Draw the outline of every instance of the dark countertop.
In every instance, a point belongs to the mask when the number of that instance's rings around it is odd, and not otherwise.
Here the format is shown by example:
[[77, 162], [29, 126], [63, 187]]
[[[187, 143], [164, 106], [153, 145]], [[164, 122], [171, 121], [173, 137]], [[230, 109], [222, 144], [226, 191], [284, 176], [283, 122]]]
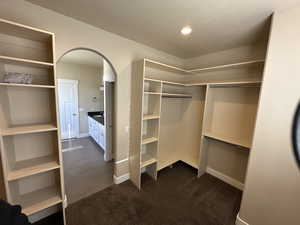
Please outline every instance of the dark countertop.
[[102, 111], [98, 111], [94, 112], [88, 112], [88, 116], [92, 118], [101, 124], [104, 125], [104, 112]]

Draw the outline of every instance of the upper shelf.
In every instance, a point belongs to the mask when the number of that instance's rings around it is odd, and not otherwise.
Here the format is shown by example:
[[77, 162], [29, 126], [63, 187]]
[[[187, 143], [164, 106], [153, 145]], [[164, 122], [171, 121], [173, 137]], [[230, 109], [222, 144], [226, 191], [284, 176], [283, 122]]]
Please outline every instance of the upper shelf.
[[25, 59], [12, 57], [4, 56], [0, 55], [0, 62], [2, 62], [8, 64], [14, 64], [27, 66], [41, 68], [51, 68], [55, 65], [52, 63], [50, 63], [38, 61]]
[[219, 70], [224, 69], [228, 69], [240, 67], [251, 66], [257, 64], [261, 64], [265, 62], [265, 60], [261, 59], [257, 60], [254, 60], [242, 62], [237, 63], [227, 64], [217, 66], [202, 68], [198, 68], [190, 70], [189, 69], [189, 73], [199, 73], [209, 71]]
[[247, 61], [235, 63], [221, 65], [208, 67], [191, 69], [190, 70], [182, 69], [178, 67], [169, 65], [151, 60], [147, 59], [145, 59], [145, 65], [153, 66], [162, 68], [165, 70], [170, 70], [171, 72], [180, 73], [184, 75], [194, 75], [203, 72], [219, 70], [226, 69], [236, 68], [241, 67], [245, 67], [252, 66], [258, 64], [262, 64], [266, 61], [264, 59], [260, 59]]
[[146, 66], [156, 68], [162, 69], [166, 71], [172, 72], [180, 74], [188, 74], [189, 72], [187, 70], [180, 68], [176, 66], [173, 66], [159, 62], [152, 60], [148, 59], [144, 59], [145, 65]]
[[0, 32], [11, 36], [14, 36], [27, 39], [30, 40], [36, 41], [43, 42], [51, 40], [53, 33], [38, 29], [27, 26], [9, 21], [2, 19], [0, 19]]

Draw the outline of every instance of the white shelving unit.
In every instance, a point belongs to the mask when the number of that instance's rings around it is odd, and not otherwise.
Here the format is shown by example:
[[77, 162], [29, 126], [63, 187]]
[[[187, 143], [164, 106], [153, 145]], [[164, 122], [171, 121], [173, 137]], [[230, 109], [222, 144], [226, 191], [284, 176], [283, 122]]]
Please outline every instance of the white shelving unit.
[[[135, 125], [131, 128], [130, 153], [130, 168], [131, 180], [137, 187], [141, 189], [141, 169], [146, 167], [146, 172], [156, 180], [158, 171], [175, 163], [180, 160], [198, 170], [198, 177], [206, 172], [215, 171], [227, 177], [232, 176], [232, 180], [243, 178], [247, 164], [248, 154], [251, 147], [261, 81], [258, 74], [253, 80], [252, 74], [244, 74], [235, 79], [223, 77], [202, 81], [201, 76], [208, 72], [237, 68], [259, 67], [264, 64], [264, 60], [255, 60], [244, 62], [198, 69], [187, 70], [146, 59], [135, 63], [135, 76], [133, 80], [132, 101], [133, 102], [131, 123]], [[192, 76], [198, 77], [193, 82], [189, 81]], [[243, 183], [243, 180], [239, 180], [235, 183]], [[238, 171], [230, 169], [234, 166]]]
[[[6, 198], [11, 204], [18, 204], [22, 206], [22, 212], [29, 216], [29, 219], [36, 218], [41, 218], [46, 215], [48, 210], [62, 210], [64, 216], [64, 201], [65, 197], [62, 164], [62, 159], [58, 126], [58, 115], [56, 105], [57, 93], [55, 69], [54, 34], [52, 33], [0, 19], [0, 34], [2, 42], [0, 44], [0, 131], [1, 165], [4, 177], [4, 181]], [[32, 74], [32, 84], [26, 84], [4, 83], [4, 72], [19, 72]]]

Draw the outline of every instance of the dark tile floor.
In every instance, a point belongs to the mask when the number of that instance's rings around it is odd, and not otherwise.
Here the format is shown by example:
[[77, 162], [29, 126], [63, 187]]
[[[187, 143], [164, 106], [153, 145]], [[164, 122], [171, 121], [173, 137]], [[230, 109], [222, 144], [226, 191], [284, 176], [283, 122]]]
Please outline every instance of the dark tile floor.
[[[65, 183], [65, 187], [69, 205], [81, 199], [85, 198], [110, 186], [113, 184], [113, 162], [104, 162], [104, 153], [102, 149], [89, 137], [83, 138], [66, 141], [62, 143], [63, 149], [64, 173]], [[71, 149], [69, 150], [65, 151], [67, 149]]]
[[134, 185], [129, 181], [123, 183], [119, 185], [114, 185], [93, 195], [79, 201], [69, 206], [66, 211], [67, 224], [70, 225], [234, 225], [236, 216], [240, 206], [242, 192], [231, 186], [207, 174], [203, 175], [200, 179], [196, 177], [196, 171], [192, 168], [183, 163], [176, 163], [173, 168], [167, 168], [159, 172], [157, 183], [148, 177], [143, 175], [143, 181], [142, 190], [138, 191]]

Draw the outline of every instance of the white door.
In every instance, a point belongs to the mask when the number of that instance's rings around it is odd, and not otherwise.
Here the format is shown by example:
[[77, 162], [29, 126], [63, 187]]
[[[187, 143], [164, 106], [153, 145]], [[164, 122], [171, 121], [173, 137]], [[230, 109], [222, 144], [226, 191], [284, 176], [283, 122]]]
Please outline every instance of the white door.
[[61, 135], [62, 139], [67, 139], [72, 138], [79, 137], [79, 124], [78, 101], [78, 81], [74, 80], [58, 79], [58, 88], [59, 104]]

